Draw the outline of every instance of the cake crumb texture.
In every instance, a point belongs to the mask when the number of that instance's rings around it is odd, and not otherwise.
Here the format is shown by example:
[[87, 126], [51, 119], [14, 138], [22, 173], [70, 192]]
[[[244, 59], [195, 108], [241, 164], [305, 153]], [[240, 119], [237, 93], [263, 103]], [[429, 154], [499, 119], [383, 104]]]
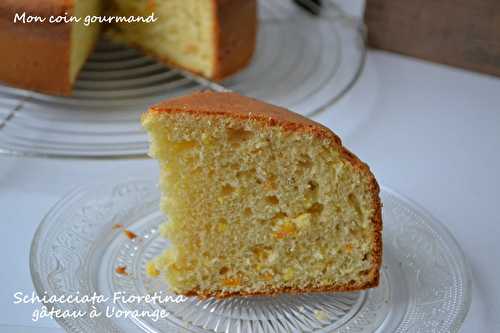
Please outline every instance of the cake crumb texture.
[[341, 145], [340, 139], [327, 128], [284, 109], [232, 93], [202, 92], [168, 101], [153, 107], [141, 119], [151, 138], [150, 154], [160, 162], [161, 206], [169, 221], [161, 226], [160, 233], [170, 240], [171, 246], [151, 264], [154, 270], [161, 273], [175, 292], [186, 295], [215, 296], [270, 294], [285, 292], [336, 291], [355, 290], [377, 286], [381, 259], [381, 210], [378, 185], [369, 168]]

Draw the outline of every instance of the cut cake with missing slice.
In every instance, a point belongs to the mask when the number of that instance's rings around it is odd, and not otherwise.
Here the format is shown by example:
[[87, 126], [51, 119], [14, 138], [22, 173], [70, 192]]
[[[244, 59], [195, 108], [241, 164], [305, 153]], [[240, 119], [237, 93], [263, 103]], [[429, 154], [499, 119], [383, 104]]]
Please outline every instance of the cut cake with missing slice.
[[[220, 80], [236, 73], [248, 65], [255, 50], [257, 27], [257, 0], [249, 0], [105, 0], [0, 0], [0, 82], [20, 88], [56, 95], [71, 95], [76, 78], [95, 46], [102, 30], [112, 39], [140, 49], [162, 62], [214, 80]], [[138, 60], [127, 57], [126, 62], [121, 52], [114, 50], [106, 53], [108, 58], [115, 58], [122, 66], [138, 69]], [[49, 17], [73, 17], [80, 22], [50, 24]], [[140, 17], [146, 19], [154, 13], [155, 22], [126, 22], [121, 18]], [[116, 18], [120, 21], [100, 24], [98, 18]], [[101, 64], [93, 71], [105, 72], [105, 65]]]
[[365, 289], [378, 285], [382, 250], [381, 230], [382, 226], [379, 187], [368, 166], [342, 146], [340, 139], [326, 127], [284, 109], [233, 93], [202, 92], [166, 101], [152, 107], [142, 118], [143, 125], [149, 132], [151, 139], [150, 153], [160, 162], [161, 207], [169, 219], [160, 229], [161, 234], [171, 241], [164, 253], [148, 264], [147, 270], [152, 275], [162, 275], [175, 293], [205, 297], [225, 297], [235, 295], [267, 295], [285, 292], [346, 291]]

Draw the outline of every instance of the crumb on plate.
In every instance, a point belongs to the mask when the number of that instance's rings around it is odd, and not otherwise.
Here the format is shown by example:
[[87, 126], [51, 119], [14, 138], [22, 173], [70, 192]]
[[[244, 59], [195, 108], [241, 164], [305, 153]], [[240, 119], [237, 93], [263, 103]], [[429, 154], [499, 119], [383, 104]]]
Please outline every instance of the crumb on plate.
[[128, 274], [127, 269], [126, 271], [127, 267], [125, 266], [118, 266], [115, 270], [118, 274], [127, 276]]
[[325, 321], [329, 320], [329, 316], [328, 315], [325, 311], [321, 310], [314, 310], [314, 315], [316, 319], [321, 321]]
[[124, 229], [123, 231], [128, 238], [131, 239], [135, 239], [137, 236], [138, 235], [133, 232], [127, 229]]

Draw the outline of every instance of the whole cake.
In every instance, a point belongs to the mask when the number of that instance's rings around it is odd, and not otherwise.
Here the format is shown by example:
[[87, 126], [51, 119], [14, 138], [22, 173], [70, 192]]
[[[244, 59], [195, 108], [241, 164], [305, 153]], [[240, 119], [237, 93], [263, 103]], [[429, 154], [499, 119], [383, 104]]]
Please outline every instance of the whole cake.
[[[111, 38], [139, 48], [161, 61], [182, 68], [211, 79], [218, 80], [232, 74], [245, 67], [251, 59], [255, 46], [257, 20], [256, 0], [76, 0], [1, 0], [0, 5], [0, 51], [2, 58], [0, 64], [0, 82], [26, 89], [34, 90], [50, 94], [67, 95], [71, 94], [73, 84], [81, 68], [92, 51], [102, 29], [98, 22], [85, 26], [85, 16], [147, 16], [154, 13], [157, 21], [153, 23], [123, 23], [106, 24], [105, 29]], [[77, 23], [49, 23], [50, 16], [74, 16], [83, 19]], [[25, 23], [14, 22], [15, 16], [24, 14]], [[45, 22], [28, 22], [37, 16], [46, 19]]]
[[382, 251], [381, 236], [382, 223], [378, 184], [367, 166], [342, 146], [340, 139], [326, 127], [284, 109], [233, 93], [202, 92], [164, 102], [152, 107], [141, 119], [151, 138], [150, 153], [160, 162], [161, 207], [169, 219], [159, 230], [171, 243], [164, 253], [148, 264], [147, 271], [151, 276], [163, 275], [174, 292], [187, 295], [224, 297], [234, 295], [252, 295], [288, 292], [345, 291], [364, 289], [378, 285]]

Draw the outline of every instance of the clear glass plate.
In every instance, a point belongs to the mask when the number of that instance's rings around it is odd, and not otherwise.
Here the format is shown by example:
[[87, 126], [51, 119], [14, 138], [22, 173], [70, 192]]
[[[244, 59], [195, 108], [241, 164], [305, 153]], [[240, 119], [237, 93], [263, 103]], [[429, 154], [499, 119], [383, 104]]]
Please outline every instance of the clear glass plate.
[[336, 101], [356, 82], [365, 61], [365, 36], [363, 24], [344, 15], [333, 1], [325, 1], [321, 16], [314, 16], [301, 9], [290, 0], [264, 0], [259, 2], [259, 30], [256, 51], [251, 64], [241, 72], [217, 84], [176, 69], [169, 69], [135, 50], [102, 41], [80, 72], [72, 97], [56, 97], [0, 85], [0, 154], [8, 154], [43, 157], [100, 158], [119, 158], [146, 157], [148, 141], [139, 121], [140, 115], [151, 105], [161, 100], [201, 89], [231, 90], [285, 107], [306, 116], [317, 114]]
[[[362, 292], [313, 294], [202, 300], [187, 297], [183, 302], [145, 303], [108, 302], [97, 304], [96, 309], [103, 312], [108, 308], [115, 311], [138, 310], [138, 314], [128, 318], [121, 318], [101, 316], [91, 319], [87, 316], [76, 319], [56, 319], [69, 332], [332, 332], [457, 332], [465, 317], [471, 301], [470, 289], [471, 277], [459, 246], [444, 226], [418, 207], [388, 189], [383, 189], [381, 194], [383, 203], [384, 251], [381, 283], [379, 287]], [[144, 274], [146, 262], [164, 249], [168, 243], [158, 235], [157, 227], [164, 219], [158, 209], [160, 195], [154, 181], [134, 180], [119, 184], [94, 186], [75, 190], [52, 208], [37, 230], [31, 248], [31, 269], [33, 281], [38, 295], [91, 295], [95, 293], [110, 297], [119, 291], [128, 295], [172, 295], [161, 279], [152, 279]], [[88, 304], [56, 304], [55, 309], [90, 311], [92, 306]], [[121, 224], [139, 236], [130, 240], [118, 229], [112, 227]], [[156, 321], [152, 317], [155, 311], [163, 310], [164, 318]], [[116, 267], [125, 266], [129, 275], [117, 274]]]

